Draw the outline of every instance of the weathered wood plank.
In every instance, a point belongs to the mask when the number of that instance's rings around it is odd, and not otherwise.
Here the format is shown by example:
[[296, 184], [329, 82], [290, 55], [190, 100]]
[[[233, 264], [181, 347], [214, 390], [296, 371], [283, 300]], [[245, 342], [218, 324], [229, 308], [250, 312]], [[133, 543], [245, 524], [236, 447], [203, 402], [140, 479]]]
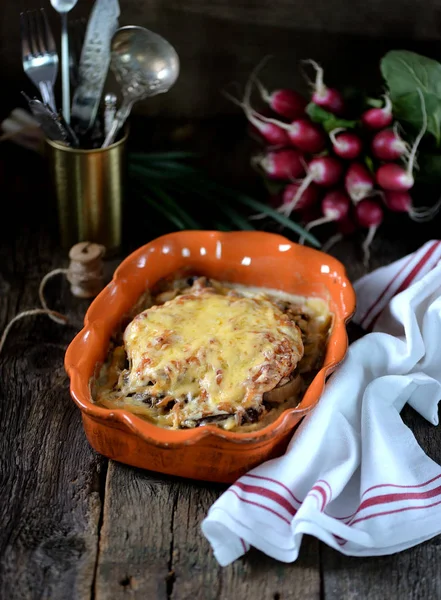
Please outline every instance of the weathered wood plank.
[[[0, 597], [5, 599], [58, 598], [90, 599], [95, 567], [100, 509], [100, 478], [105, 461], [92, 451], [85, 439], [78, 410], [69, 397], [68, 382], [63, 365], [65, 348], [76, 332], [75, 323], [79, 323], [87, 304], [76, 300], [71, 296], [68, 285], [62, 278], [56, 278], [48, 286], [48, 301], [51, 306], [68, 313], [74, 325], [63, 327], [42, 316], [29, 318], [17, 324], [12, 330], [0, 359]], [[52, 245], [46, 230], [40, 226], [48, 206], [36, 204], [34, 195], [38, 187], [38, 170], [42, 167], [37, 161], [35, 170], [30, 161], [28, 168], [29, 181], [20, 181], [21, 193], [14, 184], [16, 172], [20, 170], [20, 163], [7, 163], [2, 182], [2, 200], [12, 218], [11, 222], [2, 218], [0, 241], [0, 330], [17, 311], [38, 306], [38, 287], [41, 277], [53, 267], [63, 266], [65, 257]], [[35, 217], [42, 212], [42, 220]]]
[[284, 565], [256, 552], [226, 568], [220, 568], [198, 526], [221, 491], [221, 487], [217, 486], [168, 478], [110, 462], [107, 479], [103, 521], [101, 532], [95, 595], [96, 600], [117, 600], [124, 597], [165, 600], [228, 600], [232, 598], [293, 599], [318, 599], [320, 586], [318, 541], [305, 538], [300, 559], [295, 565]]
[[295, 564], [287, 565], [274, 560], [257, 551], [250, 551], [246, 556], [227, 567], [221, 569], [212, 554], [210, 546], [200, 531], [200, 523], [217, 497], [222, 492], [222, 488], [201, 484], [187, 483], [180, 485], [180, 491], [173, 521], [173, 545], [172, 568], [174, 579], [171, 600], [228, 600], [232, 598], [280, 600], [299, 600], [304, 598], [315, 600], [320, 597], [319, 545], [316, 539], [304, 538], [301, 555]]
[[[411, 600], [419, 600], [441, 597], [441, 537], [437, 538], [403, 552], [388, 556], [363, 558], [347, 557], [328, 547], [323, 544], [321, 549], [324, 596], [325, 600], [336, 600], [342, 598], [350, 600], [362, 597], [368, 600], [381, 600], [385, 598], [405, 598]], [[390, 229], [377, 240], [373, 257], [374, 267], [391, 262], [416, 249], [426, 240], [436, 236], [435, 224], [424, 228], [413, 225], [397, 230]], [[433, 426], [407, 406], [403, 412], [403, 419], [412, 430], [421, 446], [432, 459], [441, 464], [441, 428]], [[347, 243], [337, 246], [334, 253], [346, 263], [352, 278], [362, 275], [362, 268]]]
[[[147, 3], [136, 0], [121, 0], [121, 25], [136, 24], [147, 27], [165, 36], [176, 48], [181, 58], [181, 72], [178, 82], [168, 94], [138, 103], [134, 109], [139, 115], [201, 118], [239, 110], [222, 96], [222, 91], [234, 82], [243, 85], [251, 70], [265, 56], [270, 54], [275, 57], [262, 76], [268, 86], [293, 86], [306, 92], [306, 85], [298, 67], [298, 60], [311, 57], [324, 65], [327, 80], [333, 84], [364, 85], [368, 82], [379, 80], [378, 60], [388, 49], [405, 47], [439, 58], [439, 10], [435, 0], [425, 0], [423, 11], [419, 3], [396, 0], [369, 0], [346, 3], [343, 11], [339, 2], [293, 2], [289, 0], [270, 1], [200, 0], [152, 0]], [[0, 113], [19, 105], [25, 106], [19, 90], [24, 90], [31, 96], [35, 94], [35, 88], [23, 72], [20, 56], [19, 17], [16, 2], [3, 2], [0, 24], [0, 63], [6, 80], [0, 101]], [[94, 0], [83, 0], [73, 9], [70, 18], [88, 17]], [[47, 10], [57, 41], [59, 37], [60, 21], [55, 11]], [[39, 8], [41, 0], [26, 0], [26, 8]], [[56, 96], [60, 98], [60, 83], [58, 79]]]
[[[402, 552], [388, 556], [369, 558], [346, 557], [323, 545], [322, 552], [323, 564], [324, 592], [326, 600], [335, 600], [343, 598], [353, 600], [362, 597], [368, 600], [382, 600], [386, 598], [405, 598], [409, 600], [422, 600], [441, 597], [441, 537], [439, 536], [429, 541]], [[407, 406], [403, 412], [404, 421], [414, 432], [420, 445], [436, 462], [441, 463], [441, 428], [431, 425]]]
[[124, 597], [166, 599], [168, 595], [168, 575], [173, 536], [171, 526], [175, 504], [179, 491], [177, 486], [173, 486], [169, 480], [157, 478], [152, 474], [120, 465], [110, 460], [107, 476], [103, 520], [100, 536], [99, 552], [95, 590], [95, 600], [117, 600]]

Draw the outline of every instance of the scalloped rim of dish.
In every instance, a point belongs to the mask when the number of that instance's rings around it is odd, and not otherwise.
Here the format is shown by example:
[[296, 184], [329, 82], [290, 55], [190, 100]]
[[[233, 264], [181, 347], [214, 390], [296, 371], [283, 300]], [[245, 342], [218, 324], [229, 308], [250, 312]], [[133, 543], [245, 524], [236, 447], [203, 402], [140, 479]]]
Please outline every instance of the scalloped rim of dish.
[[[347, 276], [345, 267], [337, 259], [318, 250], [302, 246], [280, 235], [264, 232], [246, 232], [269, 236], [273, 236], [284, 242], [325, 256], [334, 263], [342, 279], [346, 282], [345, 291], [348, 296], [348, 306], [342, 318], [334, 322], [332, 332], [328, 341], [328, 352], [333, 342], [338, 346], [331, 351], [331, 356], [315, 376], [297, 407], [287, 408], [272, 422], [261, 429], [244, 433], [225, 430], [212, 425], [189, 429], [173, 430], [159, 427], [124, 409], [110, 409], [99, 406], [91, 401], [90, 378], [86, 382], [78, 369], [69, 362], [69, 357], [86, 338], [92, 337], [89, 343], [108, 344], [108, 340], [100, 339], [99, 326], [100, 321], [90, 319], [90, 313], [106, 299], [107, 295], [121, 284], [128, 280], [120, 274], [131, 263], [135, 263], [138, 257], [144, 253], [146, 248], [184, 232], [176, 232], [161, 236], [140, 247], [125, 258], [115, 270], [112, 280], [92, 302], [85, 316], [83, 329], [77, 334], [68, 347], [65, 357], [65, 368], [70, 379], [70, 392], [73, 399], [83, 413], [100, 422], [107, 421], [109, 426], [122, 425], [147, 442], [164, 447], [169, 447], [194, 444], [212, 436], [225, 439], [240, 445], [252, 442], [265, 442], [270, 438], [276, 436], [279, 430], [283, 429], [287, 420], [293, 415], [306, 415], [316, 406], [323, 392], [327, 376], [335, 370], [345, 357], [348, 347], [348, 339], [346, 326], [354, 314], [356, 303], [355, 292]], [[230, 235], [236, 235], [242, 232], [220, 232], [210, 230], [193, 232], [222, 237]]]

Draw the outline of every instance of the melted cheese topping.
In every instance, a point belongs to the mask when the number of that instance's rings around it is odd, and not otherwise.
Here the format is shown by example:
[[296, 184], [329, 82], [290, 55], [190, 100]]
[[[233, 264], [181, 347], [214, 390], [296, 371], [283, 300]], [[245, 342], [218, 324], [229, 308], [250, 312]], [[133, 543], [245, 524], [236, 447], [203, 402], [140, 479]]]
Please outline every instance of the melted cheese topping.
[[239, 406], [245, 409], [261, 401], [263, 393], [275, 387], [283, 377], [289, 376], [304, 353], [300, 329], [279, 308], [266, 297], [245, 297], [234, 294], [222, 295], [211, 289], [204, 289], [192, 293], [181, 295], [161, 305], [154, 306], [140, 313], [127, 327], [124, 334], [124, 343], [130, 366], [124, 377], [124, 394], [146, 392], [155, 398], [172, 397], [180, 402], [179, 421], [204, 417], [205, 415], [235, 412]]

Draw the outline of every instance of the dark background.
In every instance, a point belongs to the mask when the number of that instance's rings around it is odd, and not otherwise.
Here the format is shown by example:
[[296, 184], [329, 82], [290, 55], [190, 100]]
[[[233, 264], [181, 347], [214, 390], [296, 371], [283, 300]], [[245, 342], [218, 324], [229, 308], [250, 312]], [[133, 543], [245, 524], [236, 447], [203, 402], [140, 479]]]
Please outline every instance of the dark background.
[[[252, 68], [266, 55], [271, 54], [273, 58], [263, 72], [263, 78], [269, 86], [292, 85], [300, 89], [306, 88], [298, 67], [300, 59], [313, 58], [325, 67], [327, 81], [336, 85], [342, 82], [360, 85], [379, 84], [378, 60], [388, 49], [405, 48], [441, 59], [441, 5], [434, 0], [134, 0], [120, 0], [120, 25], [137, 24], [162, 34], [176, 47], [181, 59], [181, 75], [174, 89], [167, 95], [144, 102], [135, 107], [135, 113], [167, 117], [204, 118], [238, 111], [220, 92], [234, 82], [243, 84]], [[58, 40], [60, 19], [48, 0], [2, 0], [0, 22], [0, 69], [2, 80], [0, 99], [0, 116], [22, 102], [19, 92], [22, 88], [34, 94], [33, 87], [24, 75], [21, 66], [19, 16], [20, 10], [45, 7], [54, 32]], [[80, 0], [69, 16], [71, 20], [89, 16], [94, 0]]]
[[[433, 0], [224, 0], [120, 0], [120, 25], [137, 24], [162, 34], [176, 47], [181, 61], [180, 77], [170, 93], [135, 104], [132, 116], [129, 150], [160, 150], [191, 149], [200, 153], [203, 168], [232, 187], [241, 188], [261, 199], [266, 198], [266, 191], [250, 165], [250, 155], [257, 148], [248, 135], [246, 121], [240, 109], [223, 96], [226, 89], [240, 93], [252, 69], [267, 55], [273, 56], [260, 75], [268, 89], [291, 86], [306, 93], [308, 88], [299, 68], [301, 59], [312, 58], [324, 66], [327, 85], [339, 87], [349, 84], [363, 89], [372, 95], [382, 93], [382, 81], [379, 69], [379, 60], [389, 49], [408, 49], [441, 60], [441, 5]], [[60, 18], [48, 0], [2, 0], [0, 19], [0, 71], [2, 79], [0, 98], [0, 119], [4, 119], [15, 106], [26, 108], [21, 89], [33, 96], [39, 94], [22, 70], [19, 11], [44, 7], [59, 46]], [[45, 164], [29, 151], [24, 151], [11, 142], [0, 144], [0, 178], [9, 180], [8, 187], [19, 186], [24, 167], [36, 184], [34, 189], [48, 191]], [[435, 223], [420, 225], [410, 222], [407, 216], [392, 214], [392, 235], [398, 239], [403, 235], [403, 227], [410, 228], [413, 237], [428, 239], [438, 227]], [[152, 220], [149, 210], [143, 207], [143, 214], [155, 229], [147, 233], [144, 222], [140, 224], [140, 235], [130, 240], [133, 246], [158, 234], [158, 222]], [[69, 14], [69, 21], [88, 19], [94, 0], [78, 0], [78, 4]], [[13, 235], [13, 219], [3, 223], [8, 235]], [[105, 89], [117, 89], [110, 74]], [[58, 101], [60, 105], [60, 78], [59, 74], [57, 82]], [[324, 227], [324, 239], [329, 234]]]

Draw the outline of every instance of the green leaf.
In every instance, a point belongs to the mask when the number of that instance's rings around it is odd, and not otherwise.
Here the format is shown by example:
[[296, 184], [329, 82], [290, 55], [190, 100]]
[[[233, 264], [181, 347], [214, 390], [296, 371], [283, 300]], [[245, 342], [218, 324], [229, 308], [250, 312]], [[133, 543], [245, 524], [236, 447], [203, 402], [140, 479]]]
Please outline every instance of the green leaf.
[[276, 181], [266, 177], [262, 177], [263, 183], [266, 189], [270, 195], [275, 195], [281, 192], [284, 188], [286, 184], [285, 182]]
[[231, 231], [231, 228], [226, 225], [222, 222], [218, 221], [214, 221], [214, 225], [217, 230], [226, 232]]
[[371, 107], [376, 108], [382, 108], [384, 105], [384, 100], [382, 99], [372, 98], [368, 97], [367, 99], [366, 97], [366, 104]]
[[339, 118], [333, 114], [325, 110], [319, 106], [313, 103], [309, 103], [306, 108], [307, 113], [313, 122], [321, 124], [328, 133], [334, 129], [339, 128], [352, 129], [356, 127], [358, 123], [356, 120], [348, 120]]
[[380, 64], [381, 72], [388, 86], [392, 98], [397, 97], [413, 92], [418, 88], [424, 93], [433, 93], [436, 97], [441, 97], [441, 64], [435, 60], [406, 50], [394, 50], [387, 53], [382, 59]]
[[150, 195], [148, 193], [143, 195], [143, 197], [148, 204], [167, 219], [175, 225], [182, 230], [188, 229], [185, 224], [179, 217], [172, 213], [171, 213], [156, 200]]
[[250, 197], [244, 194], [220, 185], [212, 181], [205, 180], [205, 186], [213, 192], [211, 193], [216, 193], [222, 197], [229, 197], [238, 202], [239, 202], [260, 213], [264, 213], [287, 228], [301, 236], [302, 236], [313, 245], [318, 248], [321, 246], [317, 238], [295, 222], [265, 204]]
[[166, 192], [162, 189], [156, 185], [150, 184], [149, 186], [153, 193], [163, 202], [164, 208], [167, 206], [171, 212], [178, 216], [178, 218], [182, 220], [190, 229], [201, 229], [201, 225]]
[[319, 241], [312, 234], [296, 223], [284, 215], [283, 215], [265, 204], [254, 199], [244, 195], [240, 195], [237, 199], [240, 202], [258, 212], [264, 213], [271, 217], [287, 228], [302, 236], [313, 245], [318, 248], [321, 246]]
[[129, 161], [132, 160], [140, 162], [153, 162], [157, 161], [164, 162], [179, 160], [189, 158], [197, 158], [201, 157], [197, 153], [181, 151], [170, 151], [172, 152], [150, 153], [143, 153], [139, 152], [129, 153], [128, 157]]
[[250, 224], [246, 218], [245, 218], [232, 208], [226, 203], [221, 201], [217, 201], [216, 204], [217, 208], [222, 211], [228, 216], [232, 223], [236, 225], [239, 229], [246, 230], [255, 230], [255, 228]]
[[372, 159], [369, 155], [366, 155], [364, 160], [367, 167], [372, 174], [375, 172], [375, 168], [374, 163]]
[[143, 171], [148, 175], [153, 176], [156, 178], [160, 178], [177, 177], [185, 175], [191, 175], [196, 176], [201, 172], [193, 167], [176, 163], [153, 163], [147, 166], [135, 163], [129, 163], [129, 169], [140, 172]]
[[[196, 194], [207, 200], [215, 202], [219, 209], [229, 213], [228, 217], [233, 223], [241, 228], [253, 229], [252, 225], [243, 217], [231, 207], [231, 202], [239, 202], [257, 212], [263, 212], [277, 222], [299, 235], [316, 247], [320, 247], [319, 241], [310, 233], [298, 224], [265, 204], [234, 190], [219, 184], [215, 181], [207, 178], [203, 172], [196, 169], [191, 173], [186, 172], [174, 177], [156, 172], [154, 169], [135, 164], [129, 164], [130, 173], [142, 182], [144, 179], [144, 186], [155, 187], [160, 180], [161, 188], [167, 186]], [[163, 209], [163, 213], [167, 213], [167, 209]], [[177, 219], [182, 223], [182, 217]], [[224, 201], [221, 206], [220, 201]]]
[[438, 145], [441, 143], [441, 64], [435, 60], [410, 51], [400, 50], [395, 50], [387, 53], [382, 59], [380, 65], [382, 74], [388, 88], [395, 115], [398, 120], [406, 121], [417, 129], [421, 129], [422, 121], [421, 99], [417, 90], [421, 92], [424, 100], [428, 119], [427, 131], [433, 135]]
[[[402, 96], [398, 100], [393, 103], [395, 117], [400, 121], [404, 121], [413, 127], [416, 131], [420, 130], [423, 123], [423, 119], [421, 101], [420, 95], [416, 92], [412, 92]], [[432, 94], [427, 93], [423, 93], [424, 104], [427, 116], [427, 131], [433, 135], [438, 145], [441, 143], [441, 98], [438, 98]]]

